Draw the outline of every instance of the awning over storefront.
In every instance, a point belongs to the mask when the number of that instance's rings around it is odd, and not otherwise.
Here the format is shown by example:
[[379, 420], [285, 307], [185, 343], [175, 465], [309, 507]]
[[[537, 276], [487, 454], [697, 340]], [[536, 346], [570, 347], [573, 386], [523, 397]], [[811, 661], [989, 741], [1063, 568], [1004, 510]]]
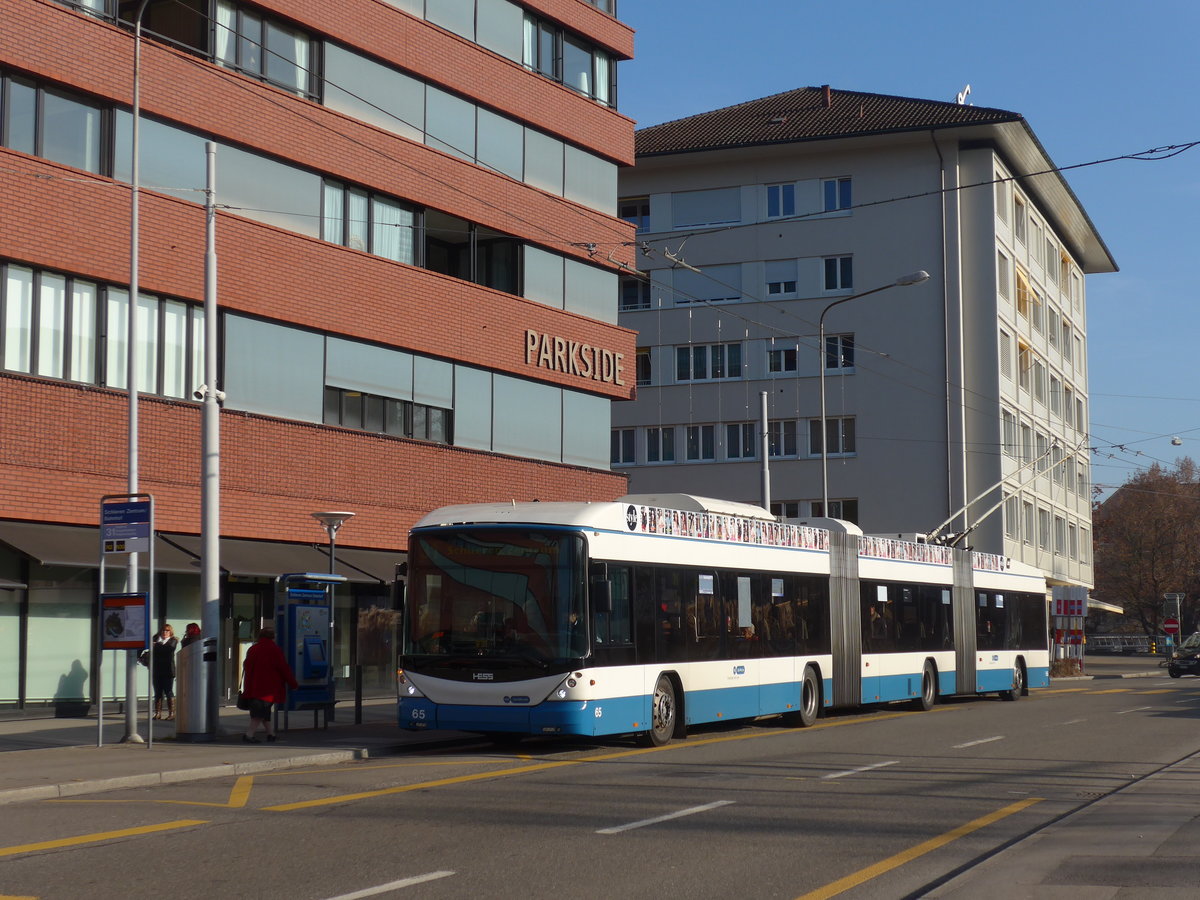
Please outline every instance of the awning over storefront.
[[[94, 568], [99, 566], [99, 530], [95, 528], [9, 521], [0, 523], [0, 541], [43, 564]], [[220, 542], [220, 566], [224, 573], [239, 576], [273, 577], [286, 573], [329, 571], [328, 545], [290, 543], [223, 538]], [[407, 555], [401, 551], [379, 551], [337, 547], [336, 553], [337, 573], [356, 583], [392, 582], [396, 564], [404, 561]], [[199, 574], [201, 540], [200, 536], [159, 533], [155, 548], [155, 566], [161, 572]], [[0, 580], [0, 588], [19, 589], [25, 586]], [[118, 566], [125, 558], [116, 555], [107, 562]]]
[[[95, 568], [99, 567], [99, 529], [89, 527], [13, 522], [0, 522], [0, 541], [43, 564]], [[194, 573], [198, 571], [192, 564], [190, 556], [160, 540], [155, 545], [155, 566], [158, 571], [177, 573]], [[106, 563], [111, 566], [124, 565], [124, 555], [112, 555]]]

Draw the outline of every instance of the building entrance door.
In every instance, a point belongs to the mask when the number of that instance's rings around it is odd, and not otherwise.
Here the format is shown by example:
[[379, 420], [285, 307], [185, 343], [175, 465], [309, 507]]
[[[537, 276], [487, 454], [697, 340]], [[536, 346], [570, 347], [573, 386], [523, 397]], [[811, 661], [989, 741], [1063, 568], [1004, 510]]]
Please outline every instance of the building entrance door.
[[255, 640], [262, 625], [273, 619], [273, 585], [269, 583], [230, 583], [227, 597], [227, 606], [222, 618], [223, 644], [227, 649], [227, 657], [223, 672], [222, 694], [226, 701], [235, 701], [246, 652]]

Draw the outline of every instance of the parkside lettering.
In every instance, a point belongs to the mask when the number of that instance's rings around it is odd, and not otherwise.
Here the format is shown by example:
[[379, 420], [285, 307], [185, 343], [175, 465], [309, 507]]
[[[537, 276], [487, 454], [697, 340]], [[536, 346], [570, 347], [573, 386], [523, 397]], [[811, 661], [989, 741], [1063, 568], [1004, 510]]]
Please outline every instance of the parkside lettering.
[[623, 354], [607, 350], [584, 343], [526, 329], [525, 363], [570, 375], [623, 386]]

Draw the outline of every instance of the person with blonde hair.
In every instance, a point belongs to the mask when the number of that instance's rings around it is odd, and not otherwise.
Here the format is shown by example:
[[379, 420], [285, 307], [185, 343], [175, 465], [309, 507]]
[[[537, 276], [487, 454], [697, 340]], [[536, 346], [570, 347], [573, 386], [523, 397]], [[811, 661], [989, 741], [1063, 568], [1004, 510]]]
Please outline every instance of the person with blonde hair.
[[154, 695], [154, 719], [162, 719], [162, 705], [165, 699], [167, 706], [166, 720], [173, 720], [175, 716], [173, 687], [176, 674], [175, 661], [175, 650], [178, 643], [171, 624], [164, 624], [160, 632], [154, 636], [152, 650], [152, 672]]

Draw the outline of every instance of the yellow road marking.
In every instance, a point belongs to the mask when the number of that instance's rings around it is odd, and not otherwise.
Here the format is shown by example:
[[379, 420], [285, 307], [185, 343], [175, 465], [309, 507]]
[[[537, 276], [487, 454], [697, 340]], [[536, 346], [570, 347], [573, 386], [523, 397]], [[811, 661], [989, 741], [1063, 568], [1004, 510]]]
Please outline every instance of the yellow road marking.
[[[486, 759], [462, 759], [458, 760], [412, 761], [397, 763], [374, 765], [355, 765], [351, 771], [357, 772], [380, 769], [434, 767], [442, 767], [456, 765], [485, 765], [495, 761]], [[282, 771], [261, 773], [256, 777], [262, 778], [295, 776], [300, 773], [304, 775], [347, 772], [346, 765], [336, 767], [319, 769], [314, 768], [296, 769], [290, 769]]]
[[229, 799], [226, 803], [174, 800], [159, 800], [154, 802], [167, 804], [188, 805], [223, 808], [244, 808], [249, 798], [255, 776], [239, 776], [231, 790]]
[[924, 842], [815, 890], [800, 896], [797, 900], [826, 900], [864, 883], [964, 836], [985, 827], [1039, 802], [1043, 798], [1030, 798], [1015, 803], [965, 824], [951, 831]]
[[76, 846], [127, 837], [151, 834], [208, 824], [206, 820], [180, 820], [156, 825], [144, 826], [27, 844], [0, 848], [0, 857], [12, 856], [25, 853]]
[[1129, 688], [1116, 688], [1114, 689], [1110, 689], [1094, 691], [1091, 693], [1100, 694], [1110, 694], [1130, 692], [1132, 690]]
[[1052, 694], [1071, 693], [1084, 692], [1090, 690], [1087, 688], [1080, 687], [1078, 688], [1044, 689], [1038, 689], [1038, 694]]
[[39, 900], [38, 897], [27, 896], [5, 895], [0, 895], [0, 900]]
[[[833, 727], [871, 722], [920, 714], [916, 712], [897, 712], [858, 718], [820, 722], [808, 728], [791, 728], [699, 739], [690, 739], [685, 743], [674, 743], [659, 747], [640, 748], [590, 756], [581, 759], [556, 761], [459, 776], [376, 790], [264, 807], [264, 810], [285, 812], [344, 803], [420, 790], [504, 777], [530, 774], [555, 768], [607, 761], [655, 753], [720, 743], [776, 736]], [[948, 706], [934, 712], [952, 711]]]
[[1143, 695], [1169, 693], [1175, 690], [1171, 688], [1164, 688], [1163, 689], [1145, 690], [1136, 692]]

